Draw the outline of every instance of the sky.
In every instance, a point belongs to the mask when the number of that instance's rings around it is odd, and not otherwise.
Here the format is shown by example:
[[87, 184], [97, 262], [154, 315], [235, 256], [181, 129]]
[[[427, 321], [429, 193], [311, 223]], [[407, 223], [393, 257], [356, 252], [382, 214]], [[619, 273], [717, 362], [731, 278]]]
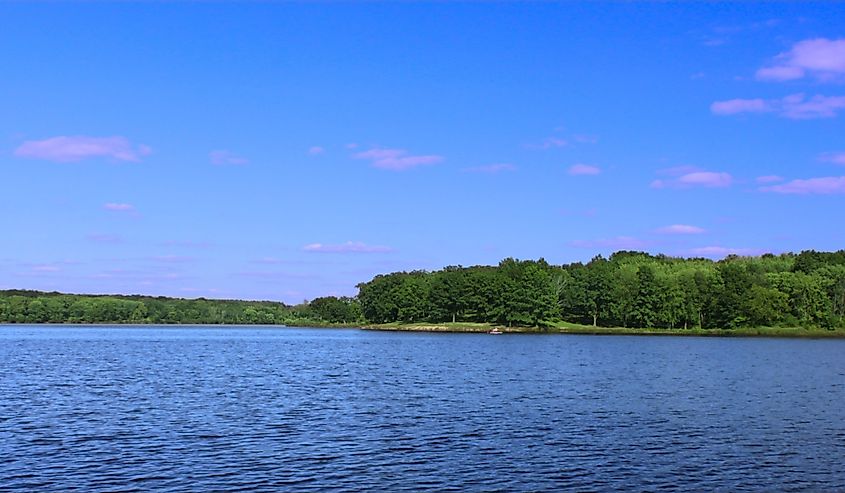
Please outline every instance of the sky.
[[497, 263], [507, 257], [568, 263], [625, 250], [719, 259], [725, 256], [845, 248], [845, 10], [842, 3], [815, 3], [337, 2], [147, 2], [139, 3], [0, 3], [0, 289], [277, 300], [292, 304], [324, 295], [356, 295], [356, 285], [380, 273]]

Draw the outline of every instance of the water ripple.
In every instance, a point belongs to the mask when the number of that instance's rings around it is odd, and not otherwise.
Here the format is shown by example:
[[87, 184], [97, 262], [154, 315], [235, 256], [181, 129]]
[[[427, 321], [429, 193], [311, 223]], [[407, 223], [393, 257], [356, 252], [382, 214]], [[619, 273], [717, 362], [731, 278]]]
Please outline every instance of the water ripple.
[[845, 341], [562, 336], [488, 337], [482, 335], [373, 333], [358, 331], [239, 328], [100, 328], [19, 326], [0, 328], [0, 491], [398, 491], [770, 491], [845, 490], [845, 474], [840, 463], [845, 454]]

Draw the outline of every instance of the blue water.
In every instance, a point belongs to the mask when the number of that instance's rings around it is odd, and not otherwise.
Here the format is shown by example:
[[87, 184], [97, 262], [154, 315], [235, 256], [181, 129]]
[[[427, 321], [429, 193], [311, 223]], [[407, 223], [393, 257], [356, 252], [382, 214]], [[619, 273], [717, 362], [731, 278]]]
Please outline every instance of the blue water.
[[561, 491], [655, 490], [722, 491], [845, 491], [845, 340], [739, 339], [605, 336], [430, 334], [284, 328], [72, 327], [0, 326], [0, 491]]

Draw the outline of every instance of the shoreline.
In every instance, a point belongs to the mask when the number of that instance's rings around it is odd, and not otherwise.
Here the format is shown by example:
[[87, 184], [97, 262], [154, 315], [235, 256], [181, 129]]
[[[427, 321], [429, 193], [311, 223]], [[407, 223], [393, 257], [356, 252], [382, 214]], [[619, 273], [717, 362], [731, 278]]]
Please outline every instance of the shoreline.
[[440, 324], [423, 323], [407, 324], [390, 323], [386, 324], [298, 324], [294, 325], [274, 324], [155, 324], [133, 323], [0, 323], [0, 327], [42, 326], [47, 327], [123, 327], [128, 328], [161, 327], [165, 328], [192, 327], [223, 328], [230, 327], [277, 328], [345, 329], [384, 332], [397, 332], [486, 334], [495, 328], [503, 334], [551, 335], [615, 335], [648, 336], [713, 337], [761, 337], [823, 339], [845, 339], [845, 329], [789, 328], [766, 327], [729, 329], [671, 329], [608, 327], [599, 327], [575, 325], [564, 325], [545, 328], [537, 327], [511, 327], [489, 324], [459, 322]]
[[832, 339], [845, 338], [845, 330], [841, 329], [830, 330], [824, 329], [789, 328], [764, 327], [754, 328], [726, 329], [670, 329], [580, 326], [570, 325], [545, 328], [535, 327], [511, 327], [481, 324], [377, 324], [361, 326], [363, 330], [398, 332], [461, 333], [473, 333], [484, 334], [496, 328], [504, 334], [619, 335], [646, 336], [715, 337], [767, 337], [790, 338]]

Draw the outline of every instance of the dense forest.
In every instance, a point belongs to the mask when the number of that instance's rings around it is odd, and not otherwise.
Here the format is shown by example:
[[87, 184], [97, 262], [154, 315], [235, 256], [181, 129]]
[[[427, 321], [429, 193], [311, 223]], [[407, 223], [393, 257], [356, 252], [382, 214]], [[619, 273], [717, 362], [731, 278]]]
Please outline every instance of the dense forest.
[[359, 285], [358, 298], [321, 297], [292, 307], [278, 302], [170, 298], [142, 296], [100, 296], [20, 291], [0, 291], [0, 323], [275, 324], [316, 326], [320, 325], [405, 322], [478, 322], [512, 326], [548, 327], [567, 322], [606, 327], [659, 328], [689, 328], [796, 327], [845, 328], [845, 249], [833, 253], [810, 251], [753, 257], [730, 256], [718, 262], [701, 258], [684, 259], [623, 250], [605, 258], [599, 255], [586, 264], [551, 265], [542, 259], [535, 261], [503, 260], [497, 266], [447, 267], [438, 271], [397, 272], [380, 276]]
[[502, 260], [498, 266], [450, 267], [435, 272], [415, 271], [381, 275], [359, 286], [358, 300], [364, 317], [372, 323], [403, 322], [486, 322], [511, 326], [550, 326], [563, 321], [607, 327], [684, 328], [731, 328], [771, 326], [836, 328], [845, 326], [845, 249], [832, 253], [811, 251], [754, 257], [730, 256], [718, 262], [701, 258], [684, 259], [638, 252], [620, 251], [607, 258], [598, 255], [586, 264], [551, 265], [541, 259], [537, 261]]
[[78, 295], [32, 291], [9, 290], [0, 292], [0, 323], [126, 323], [149, 324], [258, 324], [317, 325], [360, 322], [361, 317], [359, 306], [353, 299], [331, 297], [314, 299], [311, 303], [290, 306], [276, 302], [263, 302], [228, 300], [192, 299], [141, 296], [99, 295]]

